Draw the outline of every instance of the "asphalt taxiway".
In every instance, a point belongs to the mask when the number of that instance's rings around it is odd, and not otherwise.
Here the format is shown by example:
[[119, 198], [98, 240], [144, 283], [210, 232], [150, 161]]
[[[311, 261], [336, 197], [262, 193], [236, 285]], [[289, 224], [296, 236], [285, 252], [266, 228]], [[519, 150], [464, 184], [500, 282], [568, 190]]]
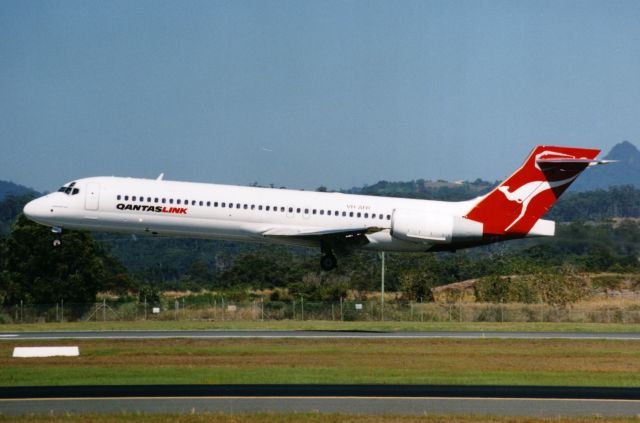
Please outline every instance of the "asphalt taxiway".
[[391, 332], [369, 331], [320, 331], [298, 330], [156, 330], [116, 330], [112, 331], [57, 331], [35, 332], [0, 332], [0, 340], [49, 340], [72, 339], [217, 339], [244, 338], [260, 338], [275, 339], [280, 338], [327, 339], [338, 338], [353, 339], [428, 339], [432, 338], [475, 339], [487, 338], [498, 339], [568, 339], [585, 340], [589, 339], [600, 340], [640, 340], [640, 332], [538, 332], [468, 331], [395, 331]]
[[427, 414], [476, 414], [487, 415], [552, 417], [559, 416], [636, 416], [640, 414], [640, 388], [546, 387], [506, 386], [375, 385], [139, 385], [135, 386], [85, 386], [0, 388], [0, 414], [10, 416], [29, 414], [104, 413], [134, 412], [161, 413], [223, 412], [228, 413], [277, 412], [311, 412], [361, 414], [422, 415]]

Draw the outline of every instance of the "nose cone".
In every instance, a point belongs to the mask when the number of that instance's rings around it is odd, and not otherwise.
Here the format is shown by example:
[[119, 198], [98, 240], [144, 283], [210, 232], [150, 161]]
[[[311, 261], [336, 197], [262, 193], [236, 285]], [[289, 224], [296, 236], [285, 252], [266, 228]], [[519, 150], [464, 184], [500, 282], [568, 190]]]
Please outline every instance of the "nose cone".
[[46, 207], [40, 199], [35, 199], [26, 204], [23, 209], [23, 213], [30, 219], [37, 222], [41, 220], [46, 214]]

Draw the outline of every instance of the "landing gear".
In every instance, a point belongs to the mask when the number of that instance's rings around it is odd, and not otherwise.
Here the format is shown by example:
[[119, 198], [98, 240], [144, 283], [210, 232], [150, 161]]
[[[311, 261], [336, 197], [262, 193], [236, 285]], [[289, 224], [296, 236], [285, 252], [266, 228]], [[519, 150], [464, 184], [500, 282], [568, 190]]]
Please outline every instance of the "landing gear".
[[329, 271], [334, 269], [337, 265], [337, 260], [335, 256], [330, 252], [331, 253], [323, 254], [320, 261], [321, 268], [326, 271]]
[[57, 247], [61, 245], [61, 241], [60, 236], [62, 232], [62, 228], [60, 227], [53, 227], [51, 230], [55, 235], [56, 236], [54, 240], [53, 241], [53, 247]]
[[321, 242], [321, 250], [322, 256], [320, 260], [320, 265], [323, 270], [328, 271], [335, 269], [337, 265], [337, 259], [333, 252], [330, 244], [326, 242]]

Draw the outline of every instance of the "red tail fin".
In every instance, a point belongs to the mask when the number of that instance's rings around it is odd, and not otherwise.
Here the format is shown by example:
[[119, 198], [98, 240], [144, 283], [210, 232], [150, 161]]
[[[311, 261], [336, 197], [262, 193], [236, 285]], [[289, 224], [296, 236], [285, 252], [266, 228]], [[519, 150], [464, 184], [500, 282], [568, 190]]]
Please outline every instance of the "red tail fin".
[[595, 158], [601, 150], [565, 147], [545, 146], [537, 146], [522, 166], [499, 186], [486, 196], [468, 213], [466, 217], [484, 224], [484, 233], [500, 235], [509, 234], [526, 235], [534, 225], [546, 212], [577, 177]]

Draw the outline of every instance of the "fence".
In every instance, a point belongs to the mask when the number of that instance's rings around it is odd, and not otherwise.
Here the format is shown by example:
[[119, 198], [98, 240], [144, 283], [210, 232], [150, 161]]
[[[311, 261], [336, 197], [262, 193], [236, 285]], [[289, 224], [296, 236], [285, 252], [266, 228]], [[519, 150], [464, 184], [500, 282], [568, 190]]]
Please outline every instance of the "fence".
[[285, 302], [256, 300], [237, 302], [228, 302], [221, 298], [205, 302], [190, 302], [184, 300], [165, 300], [159, 304], [148, 304], [144, 302], [115, 302], [105, 301], [88, 304], [67, 304], [63, 302], [44, 305], [28, 305], [22, 304], [0, 307], [0, 323], [22, 323], [76, 321], [135, 321], [148, 320], [165, 321], [170, 320], [193, 321], [259, 321], [292, 320], [357, 321], [466, 322], [581, 322], [604, 323], [640, 323], [640, 303], [620, 306], [559, 307], [544, 304], [434, 303], [402, 302], [386, 302], [383, 307], [378, 301], [311, 302], [300, 300]]

